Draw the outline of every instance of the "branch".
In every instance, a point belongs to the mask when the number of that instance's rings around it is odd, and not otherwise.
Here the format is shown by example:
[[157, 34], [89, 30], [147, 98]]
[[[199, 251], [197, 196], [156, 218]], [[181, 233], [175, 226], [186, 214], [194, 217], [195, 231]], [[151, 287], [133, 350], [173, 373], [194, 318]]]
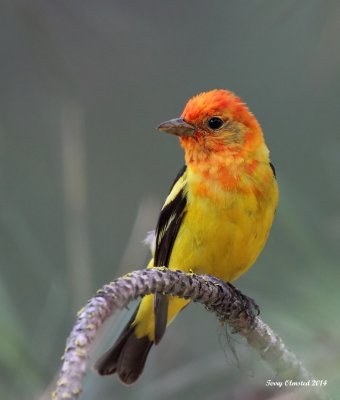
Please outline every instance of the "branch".
[[[150, 294], [161, 293], [176, 296], [203, 304], [208, 310], [214, 312], [222, 323], [228, 323], [235, 331], [245, 338], [248, 344], [259, 353], [274, 371], [276, 375], [276, 380], [283, 380], [306, 381], [314, 379], [297, 358], [285, 345], [278, 335], [256, 315], [258, 310], [254, 302], [230, 284], [208, 275], [199, 275], [161, 268], [150, 268], [136, 271], [128, 274], [102, 287], [97, 293], [78, 314], [77, 320], [67, 341], [61, 370], [56, 389], [51, 396], [53, 400], [70, 400], [78, 397], [82, 389], [81, 383], [86, 371], [90, 350], [98, 330], [109, 317], [118, 310], [125, 308], [133, 299]], [[314, 399], [325, 399], [328, 397], [320, 392], [316, 392]]]

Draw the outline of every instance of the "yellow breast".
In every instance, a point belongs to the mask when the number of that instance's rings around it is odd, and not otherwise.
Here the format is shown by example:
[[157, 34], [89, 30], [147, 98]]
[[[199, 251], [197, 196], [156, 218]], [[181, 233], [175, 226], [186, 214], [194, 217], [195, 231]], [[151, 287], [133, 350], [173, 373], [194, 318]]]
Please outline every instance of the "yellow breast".
[[194, 272], [211, 274], [226, 281], [234, 280], [247, 270], [255, 261], [265, 244], [273, 219], [278, 199], [278, 188], [269, 165], [264, 165], [258, 169], [257, 178], [248, 178], [239, 186], [243, 189], [228, 191], [211, 182], [204, 182], [204, 178], [195, 175], [192, 171], [188, 171], [188, 187], [186, 215], [179, 231], [172, 253], [169, 268], [181, 268], [186, 271], [193, 270]]

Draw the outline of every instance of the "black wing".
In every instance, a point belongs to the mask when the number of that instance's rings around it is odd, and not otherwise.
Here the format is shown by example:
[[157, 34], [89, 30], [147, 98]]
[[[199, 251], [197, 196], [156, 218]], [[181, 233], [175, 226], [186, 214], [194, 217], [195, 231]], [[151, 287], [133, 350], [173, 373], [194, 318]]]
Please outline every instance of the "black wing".
[[[170, 190], [170, 192], [162, 209], [159, 217], [156, 229], [156, 246], [154, 260], [154, 265], [168, 267], [173, 247], [184, 216], [187, 202], [186, 195], [186, 166], [184, 166], [178, 174]], [[155, 297], [154, 307], [155, 325], [155, 344], [159, 343], [164, 334], [167, 324], [168, 302], [168, 296], [157, 294]]]
[[[153, 343], [147, 336], [140, 338], [136, 337], [133, 323], [137, 314], [137, 309], [128, 324], [112, 347], [96, 362], [95, 369], [102, 375], [112, 374], [116, 372], [121, 380], [126, 384], [130, 384], [136, 381], [142, 372], [149, 351]], [[173, 246], [182, 221], [185, 214], [186, 202], [186, 167], [183, 167], [177, 176], [170, 190], [169, 194], [161, 211], [156, 230], [156, 246], [154, 258], [154, 265], [167, 267], [169, 263]], [[155, 317], [155, 344], [160, 341], [166, 329], [168, 308], [168, 297], [164, 295], [156, 295], [154, 307]]]
[[270, 162], [269, 164], [272, 170], [274, 176], [276, 179], [276, 171], [274, 165]]

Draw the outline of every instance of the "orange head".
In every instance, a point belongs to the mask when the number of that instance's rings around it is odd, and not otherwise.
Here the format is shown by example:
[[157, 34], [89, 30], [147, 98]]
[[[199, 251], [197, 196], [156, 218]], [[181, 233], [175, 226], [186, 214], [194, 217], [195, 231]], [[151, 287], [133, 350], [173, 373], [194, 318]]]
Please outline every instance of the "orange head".
[[227, 157], [240, 157], [246, 159], [257, 159], [263, 156], [268, 156], [264, 142], [261, 128], [255, 117], [249, 110], [247, 106], [233, 93], [226, 90], [217, 89], [211, 91], [198, 94], [189, 100], [186, 105], [180, 118], [173, 119], [160, 125], [158, 129], [179, 136], [181, 144], [185, 151], [187, 163], [198, 161], [200, 162], [212, 155], [219, 155]]

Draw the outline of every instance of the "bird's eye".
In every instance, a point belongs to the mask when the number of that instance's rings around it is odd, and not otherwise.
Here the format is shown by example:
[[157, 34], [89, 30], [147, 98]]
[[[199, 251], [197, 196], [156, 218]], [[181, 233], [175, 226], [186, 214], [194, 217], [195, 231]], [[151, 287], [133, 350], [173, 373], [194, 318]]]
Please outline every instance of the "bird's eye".
[[220, 128], [223, 124], [224, 122], [221, 118], [217, 117], [213, 117], [208, 120], [208, 125], [212, 130], [216, 130]]

